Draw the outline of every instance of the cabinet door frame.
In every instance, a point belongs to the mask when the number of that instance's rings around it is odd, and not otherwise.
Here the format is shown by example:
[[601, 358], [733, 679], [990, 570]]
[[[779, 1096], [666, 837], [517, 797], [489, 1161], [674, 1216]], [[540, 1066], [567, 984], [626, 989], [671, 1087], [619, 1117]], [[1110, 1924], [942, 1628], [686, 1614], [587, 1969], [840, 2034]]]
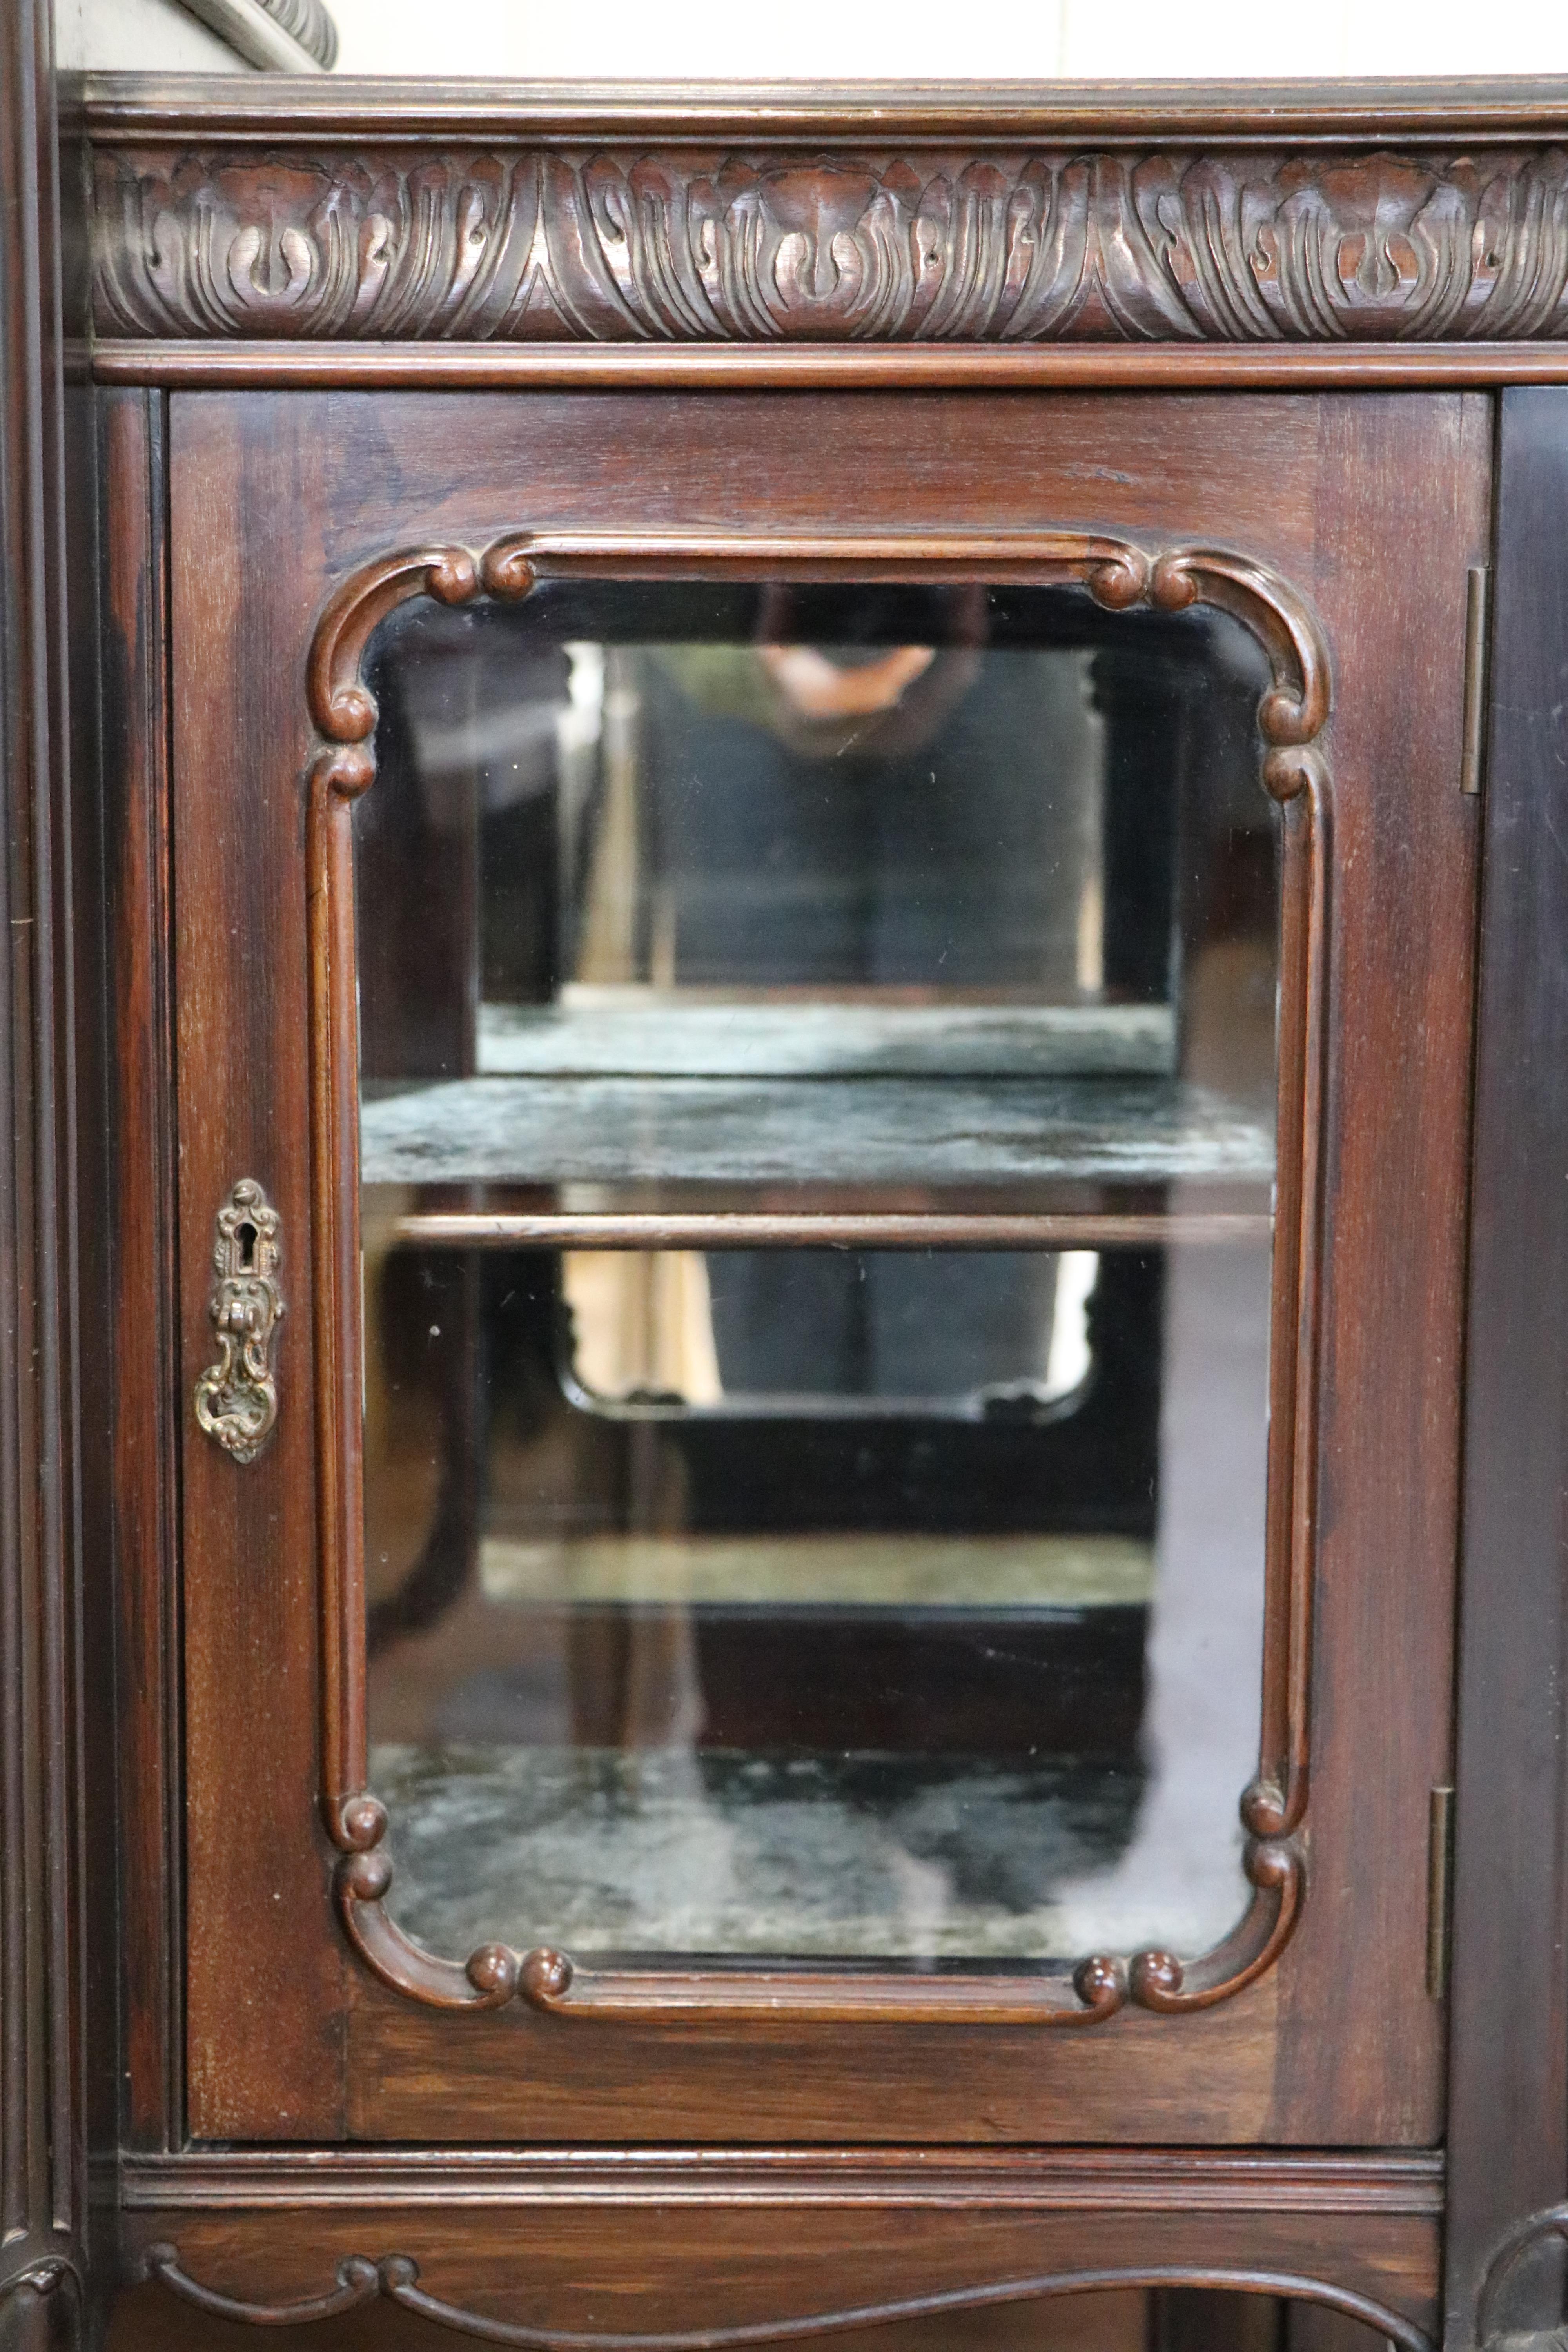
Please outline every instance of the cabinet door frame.
[[[324, 741], [309, 782], [313, 1294], [316, 1312], [319, 1547], [323, 1616], [322, 1818], [340, 1853], [333, 1892], [349, 1942], [383, 1984], [438, 2010], [492, 2010], [520, 1997], [542, 2012], [601, 2021], [699, 2017], [715, 2024], [787, 2012], [798, 2023], [1100, 2025], [1131, 2003], [1160, 2016], [1187, 2014], [1232, 1998], [1274, 1966], [1290, 1938], [1304, 1899], [1314, 1534], [1310, 1493], [1316, 1414], [1331, 782], [1320, 743], [1331, 710], [1329, 654], [1313, 615], [1277, 572], [1217, 547], [1165, 546], [1157, 556], [1124, 539], [1075, 532], [840, 537], [782, 536], [764, 526], [756, 534], [523, 531], [497, 538], [478, 556], [462, 546], [395, 552], [352, 573], [330, 599], [314, 632], [308, 668], [312, 715]], [[397, 605], [422, 596], [450, 605], [521, 600], [546, 579], [871, 581], [1081, 586], [1110, 613], [1212, 606], [1243, 620], [1268, 656], [1272, 679], [1258, 708], [1259, 781], [1281, 813], [1277, 1194], [1271, 1295], [1269, 1437], [1258, 1769], [1239, 1800], [1248, 1897], [1243, 1916], [1210, 1952], [1185, 1965], [1166, 1949], [1092, 1953], [1067, 1969], [918, 1974], [886, 1969], [705, 1968], [699, 1959], [639, 1969], [584, 1966], [558, 1950], [485, 1942], [461, 1959], [432, 1955], [408, 1937], [384, 1906], [392, 1885], [387, 1810], [370, 1790], [366, 1724], [357, 971], [352, 809], [375, 780], [374, 706], [363, 670], [375, 630]], [[870, 1248], [908, 1222], [866, 1217], [861, 1240]]]
[[[1441, 2131], [1441, 2012], [1425, 1988], [1427, 1790], [1447, 1780], [1476, 811], [1460, 791], [1466, 572], [1485, 550], [1489, 403], [1477, 395], [1194, 397], [950, 394], [176, 394], [170, 406], [176, 1076], [181, 1110], [183, 1395], [212, 1355], [203, 1272], [214, 1210], [238, 1174], [256, 1175], [282, 1210], [286, 1289], [278, 1438], [247, 1466], [182, 1428], [186, 1724], [188, 2119], [196, 2137], [1124, 2139], [1426, 2146]], [[1325, 745], [1338, 784], [1326, 982], [1324, 1413], [1309, 1501], [1326, 1547], [1313, 1654], [1313, 1888], [1284, 1956], [1228, 2000], [1174, 2018], [1134, 2001], [1083, 2034], [1011, 2022], [630, 2015], [591, 2033], [531, 2004], [444, 2017], [381, 1985], [351, 1953], [331, 1910], [334, 1844], [321, 1814], [322, 1695], [344, 1633], [320, 1573], [311, 1336], [324, 1315], [310, 1238], [307, 779], [316, 750], [301, 685], [311, 632], [331, 593], [398, 544], [481, 548], [518, 516], [520, 479], [552, 532], [594, 530], [613, 490], [617, 531], [646, 539], [701, 518], [721, 534], [995, 530], [1002, 523], [1128, 538], [1149, 550], [1230, 545], [1281, 575], [1321, 614], [1337, 677]], [[1366, 1721], [1378, 1720], [1385, 1767], [1370, 1788], [1359, 1765]]]

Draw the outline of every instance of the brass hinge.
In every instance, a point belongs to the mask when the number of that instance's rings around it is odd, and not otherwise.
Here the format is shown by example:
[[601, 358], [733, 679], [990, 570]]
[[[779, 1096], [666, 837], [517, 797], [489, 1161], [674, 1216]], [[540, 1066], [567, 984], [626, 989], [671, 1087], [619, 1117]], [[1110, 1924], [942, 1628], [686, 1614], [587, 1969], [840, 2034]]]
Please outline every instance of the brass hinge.
[[1426, 1990], [1434, 2000], [1445, 1999], [1447, 1989], [1451, 1924], [1454, 1790], [1451, 1786], [1432, 1787], [1429, 1797], [1428, 1898], [1426, 1967]]
[[1463, 722], [1460, 791], [1468, 795], [1480, 794], [1486, 719], [1489, 637], [1489, 573], [1486, 567], [1475, 566], [1468, 571]]

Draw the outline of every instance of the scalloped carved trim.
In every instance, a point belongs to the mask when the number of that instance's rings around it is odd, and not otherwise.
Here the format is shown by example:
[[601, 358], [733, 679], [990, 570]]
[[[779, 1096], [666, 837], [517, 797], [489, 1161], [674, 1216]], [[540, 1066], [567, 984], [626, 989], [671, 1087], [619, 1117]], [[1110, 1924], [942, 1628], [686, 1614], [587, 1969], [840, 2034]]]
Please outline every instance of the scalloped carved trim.
[[1488, 2262], [1477, 2298], [1475, 2335], [1479, 2347], [1522, 2340], [1557, 2341], [1556, 2330], [1528, 2330], [1515, 2336], [1500, 2325], [1500, 2310], [1509, 2284], [1526, 2252], [1554, 2239], [1568, 2243], [1568, 2202], [1528, 2215], [1503, 2237]]
[[1013, 152], [749, 156], [746, 152], [367, 150], [329, 154], [100, 151], [96, 158], [92, 257], [94, 328], [104, 336], [489, 341], [1129, 341], [1521, 340], [1568, 336], [1568, 151], [1548, 147], [1496, 154]]
[[84, 2303], [81, 2281], [70, 2259], [58, 2255], [35, 2253], [22, 2266], [0, 2278], [0, 2343], [7, 2352], [68, 2352], [81, 2343], [81, 2317]]
[[407, 2255], [348, 2256], [338, 2264], [333, 2290], [320, 2296], [281, 2304], [250, 2304], [202, 2286], [181, 2268], [176, 2247], [161, 2242], [147, 2249], [141, 2263], [143, 2278], [157, 2281], [211, 2315], [277, 2327], [332, 2316], [379, 2295], [452, 2330], [522, 2352], [740, 2352], [740, 2348], [965, 2309], [1110, 2289], [1215, 2288], [1317, 2303], [1368, 2326], [1405, 2352], [1434, 2352], [1430, 2340], [1415, 2324], [1392, 2308], [1352, 2290], [1291, 2273], [1173, 2265], [1058, 2272], [887, 2302], [725, 2327], [649, 2333], [570, 2330], [517, 2324], [478, 2315], [434, 2296], [419, 2286], [419, 2264]]
[[[1310, 1493], [1314, 1445], [1318, 1301], [1318, 1187], [1326, 962], [1330, 783], [1318, 742], [1331, 708], [1328, 653], [1307, 607], [1281, 578], [1245, 556], [1221, 549], [1180, 546], [1153, 554], [1126, 541], [1076, 532], [925, 538], [521, 533], [496, 541], [479, 559], [463, 546], [402, 551], [370, 563], [341, 583], [319, 619], [306, 669], [310, 712], [325, 743], [311, 770], [307, 835], [310, 936], [312, 1181], [319, 1537], [322, 1572], [322, 1821], [340, 1855], [333, 1889], [344, 1933], [369, 1969], [392, 1989], [439, 2010], [489, 2010], [521, 1998], [537, 2010], [568, 2017], [787, 2013], [797, 2019], [1092, 2025], [1132, 2005], [1167, 2015], [1207, 2007], [1237, 1993], [1274, 1964], [1293, 1931], [1304, 1895], [1312, 1557]], [[1268, 652], [1274, 681], [1258, 706], [1263, 783], [1283, 810], [1279, 1137], [1271, 1344], [1266, 1594], [1259, 1774], [1240, 1800], [1251, 1900], [1237, 1927], [1213, 1952], [1188, 1965], [1163, 1949], [1087, 1956], [1070, 1974], [922, 1977], [874, 1970], [590, 1970], [556, 1950], [482, 1944], [462, 1962], [430, 1953], [405, 1935], [384, 1907], [393, 1881], [385, 1809], [367, 1789], [363, 1460], [349, 1433], [360, 1427], [360, 1265], [353, 802], [374, 782], [376, 707], [361, 670], [374, 629], [397, 605], [424, 593], [449, 604], [523, 599], [542, 575], [754, 577], [762, 566], [770, 575], [1079, 583], [1106, 609], [1221, 607], [1251, 626]]]

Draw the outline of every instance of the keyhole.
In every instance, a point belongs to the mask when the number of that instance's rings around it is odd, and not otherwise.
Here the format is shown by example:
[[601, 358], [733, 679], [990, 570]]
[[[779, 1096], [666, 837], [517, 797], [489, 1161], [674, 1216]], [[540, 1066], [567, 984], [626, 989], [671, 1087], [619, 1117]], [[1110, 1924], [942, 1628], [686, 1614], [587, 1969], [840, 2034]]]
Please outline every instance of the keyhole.
[[247, 1274], [254, 1269], [255, 1251], [258, 1236], [257, 1227], [249, 1222], [242, 1222], [235, 1230], [239, 1250], [239, 1270]]

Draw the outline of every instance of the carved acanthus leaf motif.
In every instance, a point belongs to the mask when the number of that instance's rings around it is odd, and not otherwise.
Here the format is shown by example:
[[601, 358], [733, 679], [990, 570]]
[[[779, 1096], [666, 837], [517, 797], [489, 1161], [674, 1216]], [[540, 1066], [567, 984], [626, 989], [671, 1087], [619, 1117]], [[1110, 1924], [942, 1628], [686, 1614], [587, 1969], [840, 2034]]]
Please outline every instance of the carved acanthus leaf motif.
[[898, 158], [541, 152], [326, 157], [100, 153], [94, 221], [94, 324], [109, 336], [718, 342], [801, 339], [893, 341], [1519, 339], [1568, 335], [1568, 152], [1553, 148], [1466, 158], [1068, 153]]

